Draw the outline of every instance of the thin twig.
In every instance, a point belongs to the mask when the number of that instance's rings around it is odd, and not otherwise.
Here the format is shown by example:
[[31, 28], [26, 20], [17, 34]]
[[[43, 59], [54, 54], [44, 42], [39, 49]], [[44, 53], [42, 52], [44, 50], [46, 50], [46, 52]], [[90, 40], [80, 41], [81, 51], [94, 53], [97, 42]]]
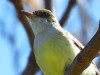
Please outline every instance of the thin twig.
[[70, 12], [76, 3], [76, 0], [70, 0], [68, 6], [65, 11], [60, 21], [60, 25], [63, 26], [68, 19]]
[[45, 6], [45, 8], [52, 11], [52, 0], [44, 0]]
[[[31, 45], [31, 49], [33, 49], [33, 46], [34, 36], [32, 32], [31, 28], [24, 14], [21, 13], [21, 10], [23, 10], [23, 6], [22, 5], [21, 0], [10, 0], [14, 5], [17, 11], [19, 19], [23, 24], [26, 30], [29, 37], [30, 45]], [[29, 58], [28, 64], [25, 70], [22, 74], [23, 75], [31, 75], [35, 74], [38, 69], [39, 69], [35, 61], [35, 58], [33, 53], [31, 50], [31, 54]]]
[[25, 70], [22, 74], [23, 75], [35, 75], [35, 74], [39, 69], [39, 68], [36, 63], [35, 60], [35, 58], [33, 52], [31, 52], [29, 59], [29, 61], [27, 66]]
[[100, 50], [100, 45], [99, 47], [100, 43], [100, 26], [97, 32], [94, 36], [86, 46], [77, 56], [71, 65], [68, 70], [67, 70], [65, 75], [81, 75], [82, 72], [89, 66], [92, 61], [96, 56], [99, 52]]

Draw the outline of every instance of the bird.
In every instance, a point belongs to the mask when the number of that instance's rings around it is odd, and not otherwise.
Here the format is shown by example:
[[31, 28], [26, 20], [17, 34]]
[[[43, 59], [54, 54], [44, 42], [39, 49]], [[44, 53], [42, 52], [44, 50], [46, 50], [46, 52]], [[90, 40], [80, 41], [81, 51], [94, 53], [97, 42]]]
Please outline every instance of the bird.
[[[77, 55], [84, 47], [74, 36], [67, 31], [62, 28], [56, 17], [50, 10], [44, 9], [39, 9], [41, 10], [37, 10], [31, 13], [26, 11], [22, 11], [27, 17], [30, 24], [33, 32], [35, 36], [34, 41], [34, 53], [36, 61], [36, 62], [44, 74], [45, 75], [64, 75], [66, 70], [70, 66], [74, 59]], [[99, 75], [99, 72], [95, 64], [92, 62], [88, 68], [83, 71], [81, 75]]]

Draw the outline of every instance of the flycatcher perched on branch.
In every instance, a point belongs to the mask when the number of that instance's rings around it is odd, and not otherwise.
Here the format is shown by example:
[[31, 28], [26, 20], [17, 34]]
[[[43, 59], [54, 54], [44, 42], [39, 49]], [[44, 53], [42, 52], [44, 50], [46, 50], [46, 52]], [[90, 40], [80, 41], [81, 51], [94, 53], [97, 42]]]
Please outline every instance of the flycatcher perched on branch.
[[[60, 25], [54, 14], [50, 11], [45, 9], [41, 10], [38, 10], [32, 13], [31, 13], [24, 11], [22, 12], [29, 18], [32, 28], [34, 35], [35, 33], [34, 46], [34, 52], [36, 60], [37, 63], [42, 71], [43, 71], [44, 75], [64, 75], [65, 71], [70, 65], [78, 53], [84, 48], [82, 44], [76, 39], [68, 32], [63, 29]], [[95, 64], [91, 63], [89, 67], [84, 71], [83, 72], [81, 75], [99, 75], [98, 72], [97, 68], [96, 68]]]

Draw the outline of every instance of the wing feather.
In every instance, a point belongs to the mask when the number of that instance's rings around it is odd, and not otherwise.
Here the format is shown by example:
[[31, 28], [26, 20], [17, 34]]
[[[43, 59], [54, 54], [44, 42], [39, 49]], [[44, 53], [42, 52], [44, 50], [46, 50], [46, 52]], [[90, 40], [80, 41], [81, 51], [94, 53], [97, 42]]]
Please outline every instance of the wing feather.
[[81, 50], [84, 49], [84, 46], [72, 35], [70, 33], [66, 31], [67, 34], [70, 40], [72, 40], [75, 45]]

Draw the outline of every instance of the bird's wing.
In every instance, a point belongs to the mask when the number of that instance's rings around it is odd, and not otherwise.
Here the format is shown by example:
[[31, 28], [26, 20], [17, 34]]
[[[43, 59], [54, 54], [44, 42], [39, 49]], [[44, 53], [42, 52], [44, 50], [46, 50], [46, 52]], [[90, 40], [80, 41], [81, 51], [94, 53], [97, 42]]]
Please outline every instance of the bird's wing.
[[[76, 46], [81, 50], [85, 49], [84, 48], [84, 46], [72, 35], [70, 33], [66, 31], [67, 35], [68, 35], [69, 39], [71, 39]], [[91, 64], [94, 65], [95, 71], [95, 75], [100, 75], [99, 71], [98, 71], [97, 67], [93, 61], [92, 62]]]
[[69, 39], [71, 39], [76, 46], [81, 50], [85, 47], [72, 35], [68, 32], [66, 30], [67, 36], [68, 34]]

